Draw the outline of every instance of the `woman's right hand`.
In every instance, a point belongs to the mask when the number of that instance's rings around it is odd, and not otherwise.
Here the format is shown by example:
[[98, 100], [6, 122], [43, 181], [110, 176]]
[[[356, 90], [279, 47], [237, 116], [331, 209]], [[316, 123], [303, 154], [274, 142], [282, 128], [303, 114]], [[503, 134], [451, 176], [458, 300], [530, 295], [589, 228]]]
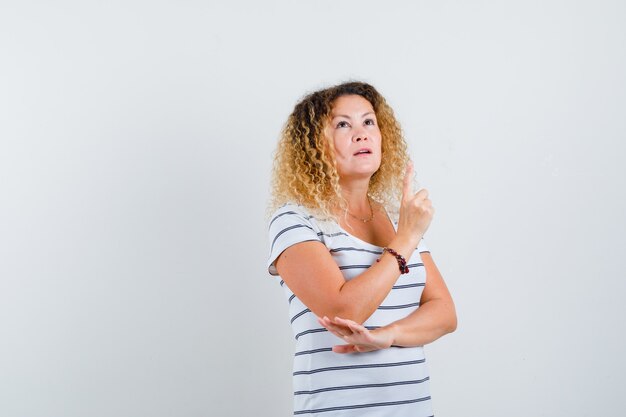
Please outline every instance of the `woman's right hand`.
[[413, 165], [411, 161], [407, 165], [405, 176], [403, 182], [403, 193], [400, 208], [397, 234], [397, 238], [408, 240], [414, 249], [417, 245], [430, 225], [434, 213], [434, 209], [431, 201], [428, 197], [428, 190], [422, 189], [414, 194], [412, 185], [413, 171]]

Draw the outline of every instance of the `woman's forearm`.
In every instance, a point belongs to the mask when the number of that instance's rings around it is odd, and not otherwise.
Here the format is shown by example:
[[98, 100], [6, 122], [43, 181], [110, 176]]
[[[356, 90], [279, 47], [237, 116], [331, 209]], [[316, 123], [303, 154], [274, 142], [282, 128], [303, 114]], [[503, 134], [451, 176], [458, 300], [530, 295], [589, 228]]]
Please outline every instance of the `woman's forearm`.
[[[380, 261], [358, 276], [344, 283], [339, 292], [340, 307], [332, 317], [337, 316], [350, 319], [359, 323], [366, 321], [376, 310], [387, 296], [400, 275], [398, 263], [394, 256], [389, 254], [385, 254], [380, 257]], [[408, 260], [418, 244], [413, 241], [397, 237], [389, 246], [396, 247], [398, 252]]]
[[423, 304], [415, 311], [406, 317], [374, 331], [388, 334], [392, 341], [392, 345], [407, 347], [422, 346], [436, 340], [444, 335], [452, 332], [456, 329], [457, 321], [454, 305], [451, 300], [441, 299], [433, 299]]
[[[371, 316], [387, 296], [400, 275], [399, 265], [395, 257], [387, 253], [380, 256], [380, 262], [376, 262], [359, 275], [346, 281], [335, 261], [329, 256], [327, 248], [317, 242], [303, 242], [285, 250], [276, 261], [276, 267], [280, 275], [291, 290], [318, 317], [341, 317], [350, 319], [361, 324]], [[418, 244], [417, 238], [397, 235], [389, 245], [408, 260]]]

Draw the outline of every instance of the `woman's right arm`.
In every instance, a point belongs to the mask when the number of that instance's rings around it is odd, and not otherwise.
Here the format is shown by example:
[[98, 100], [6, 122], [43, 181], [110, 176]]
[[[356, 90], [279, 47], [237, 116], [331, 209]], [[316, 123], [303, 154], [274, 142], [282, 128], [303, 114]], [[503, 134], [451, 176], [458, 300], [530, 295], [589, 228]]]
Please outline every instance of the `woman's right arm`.
[[[346, 281], [327, 249], [321, 242], [309, 241], [296, 244], [284, 250], [276, 260], [275, 265], [279, 274], [293, 293], [318, 317], [338, 317], [347, 318], [361, 324], [370, 317], [387, 296], [400, 274], [397, 259], [386, 252], [379, 261], [353, 279]], [[412, 166], [409, 166], [405, 175], [397, 235], [388, 245], [408, 260], [431, 222], [433, 211], [426, 189], [414, 194], [411, 188]]]

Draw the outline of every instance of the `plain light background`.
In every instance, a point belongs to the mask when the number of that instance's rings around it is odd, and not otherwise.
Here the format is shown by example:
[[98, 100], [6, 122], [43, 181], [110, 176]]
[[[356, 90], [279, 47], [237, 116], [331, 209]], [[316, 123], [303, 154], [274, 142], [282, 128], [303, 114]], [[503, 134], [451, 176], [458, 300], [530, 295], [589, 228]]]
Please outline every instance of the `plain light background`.
[[353, 78], [371, 82], [388, 98], [404, 128], [420, 184], [430, 189], [437, 213], [426, 239], [455, 299], [459, 318], [459, 330], [427, 347], [435, 409], [437, 416], [624, 416], [626, 249], [626, 77], [626, 4], [621, 1], [444, 1], [421, 1], [202, 1], [0, 2], [0, 415], [10, 417], [97, 416], [290, 416], [292, 339], [282, 290], [266, 273], [267, 242], [265, 213], [272, 154], [281, 127], [297, 100], [308, 91]]

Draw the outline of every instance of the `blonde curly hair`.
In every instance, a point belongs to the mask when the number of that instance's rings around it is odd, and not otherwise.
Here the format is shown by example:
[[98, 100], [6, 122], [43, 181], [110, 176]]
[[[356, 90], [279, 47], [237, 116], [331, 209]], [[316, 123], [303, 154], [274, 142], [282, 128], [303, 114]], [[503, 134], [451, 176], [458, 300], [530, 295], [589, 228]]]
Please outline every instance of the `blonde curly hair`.
[[374, 110], [382, 137], [382, 154], [380, 168], [371, 176], [368, 195], [374, 200], [390, 208], [397, 207], [402, 191], [402, 180], [406, 165], [409, 159], [406, 145], [401, 128], [390, 107], [380, 93], [371, 85], [361, 82], [348, 82], [308, 94], [295, 106], [284, 127], [276, 149], [271, 183], [272, 195], [269, 209], [272, 211], [287, 203], [303, 205], [317, 215], [326, 218], [336, 219], [335, 208], [346, 209], [346, 202], [342, 196], [334, 155], [332, 140], [327, 137], [325, 130], [329, 123], [334, 101], [341, 96], [350, 95], [359, 95], [369, 101]]

